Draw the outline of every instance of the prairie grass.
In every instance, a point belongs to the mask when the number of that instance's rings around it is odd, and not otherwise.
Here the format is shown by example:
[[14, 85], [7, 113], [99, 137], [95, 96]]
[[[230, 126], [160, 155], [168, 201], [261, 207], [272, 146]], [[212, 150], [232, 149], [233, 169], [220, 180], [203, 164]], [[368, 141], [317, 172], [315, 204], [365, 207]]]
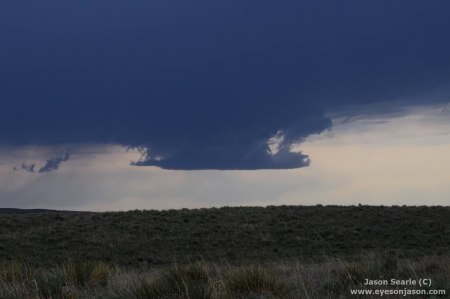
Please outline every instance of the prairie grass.
[[[120, 267], [99, 262], [69, 262], [64, 265], [46, 268], [34, 268], [17, 261], [5, 262], [0, 265], [0, 298], [25, 299], [162, 299], [303, 299], [379, 298], [379, 296], [359, 295], [350, 295], [350, 289], [404, 289], [404, 286], [364, 286], [365, 279], [409, 279], [430, 278], [433, 282], [433, 287], [406, 287], [412, 289], [430, 289], [445, 290], [450, 295], [450, 256], [432, 256], [416, 259], [369, 254], [365, 254], [346, 260], [336, 257], [318, 263], [311, 260], [279, 260], [271, 262], [236, 266], [229, 263], [196, 262], [191, 264], [182, 264], [176, 263], [166, 266]], [[416, 298], [450, 298], [448, 294], [436, 297], [428, 296], [416, 296]], [[390, 298], [403, 298], [402, 294], [396, 297], [391, 294]]]
[[8, 283], [8, 282], [21, 281], [27, 281], [30, 277], [34, 277], [36, 274], [34, 269], [27, 267], [24, 263], [17, 261], [13, 261], [7, 264], [0, 264], [0, 281]]
[[[188, 299], [239, 299], [250, 298], [317, 299], [372, 298], [367, 295], [350, 295], [351, 289], [374, 290], [373, 286], [365, 286], [365, 280], [415, 279], [430, 278], [433, 286], [418, 288], [424, 290], [433, 289], [450, 291], [450, 207], [318, 206], [227, 207], [206, 209], [157, 210], [95, 213], [88, 212], [72, 213], [0, 214], [0, 299], [79, 299], [157, 298]], [[445, 296], [433, 297], [423, 295], [415, 298], [450, 298]], [[405, 287], [381, 286], [401, 289]], [[390, 294], [389, 298], [402, 298]]]
[[213, 292], [213, 288], [207, 268], [203, 265], [198, 264], [190, 265], [180, 265], [174, 264], [173, 266], [161, 269], [152, 279], [147, 276], [139, 278], [128, 286], [117, 290], [117, 298], [143, 299], [164, 298], [173, 298], [210, 299], [215, 298]]
[[93, 285], [97, 284], [106, 285], [109, 279], [113, 274], [112, 267], [102, 262], [95, 263], [91, 262], [72, 262], [67, 266], [66, 271], [68, 277], [71, 283], [78, 286], [84, 286], [88, 284], [92, 284]]
[[269, 296], [273, 298], [285, 298], [290, 293], [290, 289], [286, 281], [285, 281], [273, 272], [267, 268], [257, 265], [258, 266], [241, 267], [235, 270], [228, 272], [224, 278], [225, 293], [231, 298], [245, 298], [249, 296]]
[[169, 265], [175, 260], [180, 263], [189, 264], [199, 260], [216, 263], [224, 259], [236, 265], [251, 260], [261, 263], [292, 258], [300, 256], [320, 262], [325, 262], [328, 256], [351, 257], [367, 251], [382, 252], [390, 250], [400, 251], [408, 258], [423, 256], [450, 254], [450, 207], [308, 206], [269, 206], [265, 207], [228, 207], [205, 209], [190, 209], [157, 211], [152, 210], [94, 213], [90, 212], [68, 213], [0, 214], [0, 260], [12, 261], [16, 260], [41, 267], [49, 267], [55, 264], [66, 264], [68, 260], [75, 261], [112, 263], [121, 267], [140, 267], [144, 263], [154, 266]]

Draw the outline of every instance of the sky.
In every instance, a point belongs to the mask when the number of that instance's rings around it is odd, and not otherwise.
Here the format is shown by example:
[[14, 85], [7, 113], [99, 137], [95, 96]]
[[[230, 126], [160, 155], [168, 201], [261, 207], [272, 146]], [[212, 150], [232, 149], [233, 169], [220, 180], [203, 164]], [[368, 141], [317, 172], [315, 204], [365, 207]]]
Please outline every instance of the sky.
[[299, 1], [293, 2], [265, 1], [183, 1], [179, 0], [131, 1], [49, 1], [0, 1], [0, 192], [0, 207], [67, 209], [104, 211], [111, 210], [188, 208], [248, 205], [370, 204], [375, 205], [448, 205], [450, 177], [450, 70], [450, 1]]

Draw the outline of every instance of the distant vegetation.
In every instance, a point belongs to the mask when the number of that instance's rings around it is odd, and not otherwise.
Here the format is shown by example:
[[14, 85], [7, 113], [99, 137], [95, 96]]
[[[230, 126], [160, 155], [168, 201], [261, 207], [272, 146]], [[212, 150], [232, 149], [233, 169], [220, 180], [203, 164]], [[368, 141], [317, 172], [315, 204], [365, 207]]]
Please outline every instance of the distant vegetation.
[[[350, 288], [366, 288], [362, 283], [364, 279], [393, 278], [400, 279], [433, 277], [433, 289], [446, 289], [450, 295], [450, 207], [391, 207], [349, 206], [308, 206], [231, 207], [187, 210], [110, 212], [102, 213], [60, 213], [56, 212], [0, 214], [0, 298], [175, 298], [186, 299], [209, 298], [225, 299], [232, 298], [347, 298]], [[359, 298], [372, 298], [366, 295]]]
[[146, 263], [152, 265], [169, 264], [175, 262], [192, 262], [200, 260], [215, 262], [222, 260], [236, 262], [252, 260], [259, 261], [281, 260], [291, 258], [313, 258], [319, 261], [328, 256], [345, 256], [368, 252], [401, 251], [403, 256], [438, 255], [449, 253], [450, 243], [450, 207], [380, 207], [364, 206], [360, 207], [316, 206], [270, 206], [268, 207], [231, 207], [187, 210], [110, 212], [102, 213], [72, 213], [0, 214], [0, 258], [6, 260], [21, 260], [32, 265], [51, 265], [55, 263], [65, 263], [68, 259], [76, 261], [99, 261], [127, 266], [136, 266]]

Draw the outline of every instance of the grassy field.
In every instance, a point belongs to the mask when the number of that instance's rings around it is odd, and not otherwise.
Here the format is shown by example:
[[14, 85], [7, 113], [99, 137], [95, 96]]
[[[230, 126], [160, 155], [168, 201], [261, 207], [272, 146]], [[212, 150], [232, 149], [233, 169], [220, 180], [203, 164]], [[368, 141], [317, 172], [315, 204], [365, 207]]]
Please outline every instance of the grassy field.
[[[25, 298], [62, 298], [161, 299], [258, 299], [278, 298], [293, 299], [306, 298], [313, 299], [334, 298], [380, 298], [380, 295], [350, 295], [351, 290], [389, 290], [393, 291], [418, 290], [424, 291], [435, 290], [443, 290], [449, 295], [450, 289], [450, 257], [427, 257], [420, 260], [402, 259], [392, 256], [379, 256], [370, 254], [358, 257], [358, 261], [332, 258], [319, 264], [304, 260], [288, 260], [236, 266], [225, 263], [216, 264], [204, 262], [155, 267], [144, 266], [133, 268], [121, 267], [98, 262], [73, 262], [60, 266], [33, 268], [19, 262], [4, 263], [0, 268], [0, 298], [20, 299]], [[363, 284], [367, 277], [374, 279], [389, 279], [393, 277], [398, 280], [429, 278], [432, 282], [432, 286], [368, 286]], [[449, 298], [448, 295], [416, 295], [412, 298]], [[404, 295], [389, 295], [388, 298], [404, 298]]]
[[[450, 289], [450, 207], [428, 207], [320, 206], [223, 207], [209, 209], [91, 213], [61, 213], [53, 212], [0, 214], [0, 298], [221, 298], [351, 298], [372, 298], [366, 295], [348, 295], [351, 288], [374, 289], [363, 284], [365, 279], [408, 279], [433, 278], [432, 289]], [[415, 298], [447, 298], [420, 295]]]

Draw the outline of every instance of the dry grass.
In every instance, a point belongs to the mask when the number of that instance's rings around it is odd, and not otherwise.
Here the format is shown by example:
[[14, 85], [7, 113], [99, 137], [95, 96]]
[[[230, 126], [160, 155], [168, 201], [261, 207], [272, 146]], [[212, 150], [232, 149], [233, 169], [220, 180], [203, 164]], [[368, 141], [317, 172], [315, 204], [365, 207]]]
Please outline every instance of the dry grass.
[[[252, 298], [315, 299], [372, 298], [369, 296], [351, 296], [350, 289], [372, 290], [376, 288], [364, 285], [365, 279], [409, 279], [432, 278], [432, 289], [450, 290], [450, 207], [407, 207], [269, 206], [187, 210], [110, 212], [102, 213], [52, 213], [0, 215], [0, 298], [40, 299], [49, 298], [115, 299], [120, 298], [225, 299]], [[435, 298], [428, 296], [414, 296], [418, 298]]]
[[[95, 298], [128, 299], [196, 299], [281, 298], [285, 299], [362, 298], [379, 298], [379, 296], [350, 296], [349, 289], [404, 289], [404, 286], [395, 287], [391, 286], [374, 287], [364, 285], [365, 279], [409, 279], [430, 278], [433, 282], [432, 289], [445, 289], [450, 295], [450, 256], [433, 256], [417, 259], [404, 258], [396, 255], [379, 256], [372, 254], [365, 254], [352, 259], [328, 258], [324, 262], [316, 263], [311, 260], [289, 260], [237, 266], [225, 263], [218, 264], [202, 262], [181, 265], [176, 263], [170, 266], [149, 266], [137, 268], [120, 268], [102, 263], [72, 263], [50, 268], [32, 268], [18, 261], [0, 264], [0, 298], [42, 299], [46, 298], [83, 299]], [[438, 297], [424, 296], [415, 298], [450, 298], [448, 295]], [[404, 296], [388, 296], [392, 298], [399, 298]], [[413, 289], [428, 289], [419, 287]]]

